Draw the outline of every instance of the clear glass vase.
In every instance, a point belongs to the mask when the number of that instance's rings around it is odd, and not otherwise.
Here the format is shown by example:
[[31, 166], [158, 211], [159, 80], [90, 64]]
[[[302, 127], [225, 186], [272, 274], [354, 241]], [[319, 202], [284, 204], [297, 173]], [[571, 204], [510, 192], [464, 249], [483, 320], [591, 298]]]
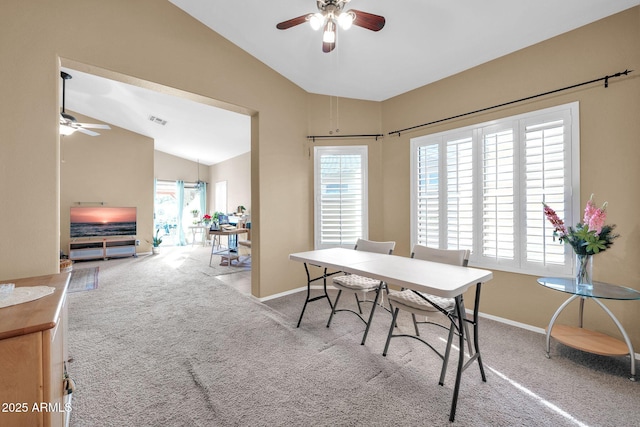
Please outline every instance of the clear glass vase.
[[582, 255], [576, 254], [576, 267], [575, 271], [576, 273], [575, 277], [576, 285], [579, 289], [593, 289], [592, 269], [593, 271], [593, 255]]

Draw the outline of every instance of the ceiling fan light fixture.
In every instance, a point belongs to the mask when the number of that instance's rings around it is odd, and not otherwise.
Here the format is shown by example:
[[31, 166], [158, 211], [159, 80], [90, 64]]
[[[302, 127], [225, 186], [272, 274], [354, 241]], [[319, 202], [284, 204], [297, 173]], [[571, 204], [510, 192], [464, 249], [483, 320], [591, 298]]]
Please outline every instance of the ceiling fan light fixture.
[[72, 134], [76, 131], [76, 128], [69, 126], [65, 124], [60, 124], [59, 129], [60, 135], [67, 136], [71, 135]]
[[309, 23], [312, 29], [314, 30], [318, 30], [324, 26], [325, 20], [325, 16], [320, 13], [316, 13], [309, 16]]
[[349, 12], [342, 12], [338, 17], [338, 23], [343, 30], [348, 30], [352, 25], [355, 19], [355, 13], [351, 11], [347, 11]]
[[285, 30], [307, 22], [309, 23], [313, 30], [318, 30], [323, 27], [322, 48], [322, 52], [327, 53], [332, 52], [335, 48], [337, 36], [337, 27], [339, 26], [341, 30], [347, 30], [353, 26], [357, 26], [375, 32], [380, 31], [385, 25], [386, 19], [382, 16], [353, 9], [345, 11], [344, 8], [351, 0], [316, 0], [318, 12], [298, 16], [276, 24], [277, 30]]
[[336, 35], [335, 30], [335, 26], [332, 21], [328, 21], [326, 25], [325, 30], [323, 34], [323, 42], [326, 43], [331, 43], [329, 44], [335, 43]]

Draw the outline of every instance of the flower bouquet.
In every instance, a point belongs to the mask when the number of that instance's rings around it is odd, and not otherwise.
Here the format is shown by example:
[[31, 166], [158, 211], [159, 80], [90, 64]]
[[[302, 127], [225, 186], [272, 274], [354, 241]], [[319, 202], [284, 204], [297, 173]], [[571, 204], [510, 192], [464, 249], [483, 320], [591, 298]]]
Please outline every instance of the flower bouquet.
[[202, 219], [202, 222], [206, 225], [208, 226], [212, 219], [211, 215], [207, 214], [205, 214]]
[[593, 200], [592, 194], [584, 210], [583, 222], [567, 227], [552, 208], [544, 203], [544, 214], [554, 227], [553, 237], [558, 237], [560, 242], [565, 242], [570, 244], [576, 254], [576, 284], [581, 285], [592, 285], [591, 271], [592, 267], [592, 256], [606, 250], [612, 246], [613, 240], [620, 235], [612, 233], [616, 225], [605, 225], [607, 201], [599, 209]]

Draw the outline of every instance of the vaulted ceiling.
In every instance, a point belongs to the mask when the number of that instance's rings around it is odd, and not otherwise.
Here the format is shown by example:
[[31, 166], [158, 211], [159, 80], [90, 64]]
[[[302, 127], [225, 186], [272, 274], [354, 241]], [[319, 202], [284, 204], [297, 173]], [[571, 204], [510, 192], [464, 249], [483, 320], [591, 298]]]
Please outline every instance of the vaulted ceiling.
[[[640, 0], [547, 0], [525, 1], [501, 0], [351, 0], [343, 9], [355, 9], [383, 16], [387, 19], [384, 28], [377, 32], [355, 26], [345, 31], [338, 29], [336, 48], [330, 53], [322, 52], [322, 31], [313, 31], [306, 22], [285, 30], [277, 30], [276, 23], [317, 11], [316, 0], [252, 0], [230, 1], [170, 0], [170, 2], [310, 93], [377, 101], [381, 101], [433, 82], [640, 4]], [[67, 85], [67, 109], [155, 139], [157, 150], [210, 165], [250, 150], [249, 117], [239, 114], [71, 70], [66, 70], [75, 77]], [[164, 127], [152, 122], [150, 115], [168, 121]]]
[[350, 0], [343, 10], [355, 9], [382, 16], [387, 20], [384, 28], [377, 32], [354, 26], [346, 31], [338, 30], [335, 50], [329, 53], [322, 52], [322, 31], [315, 31], [306, 23], [284, 30], [276, 30], [276, 24], [288, 19], [318, 11], [315, 0], [257, 0], [225, 1], [171, 0], [169, 1], [309, 92], [328, 95], [368, 100], [381, 101], [465, 70], [640, 4], [640, 0], [545, 0], [525, 1], [501, 0]]

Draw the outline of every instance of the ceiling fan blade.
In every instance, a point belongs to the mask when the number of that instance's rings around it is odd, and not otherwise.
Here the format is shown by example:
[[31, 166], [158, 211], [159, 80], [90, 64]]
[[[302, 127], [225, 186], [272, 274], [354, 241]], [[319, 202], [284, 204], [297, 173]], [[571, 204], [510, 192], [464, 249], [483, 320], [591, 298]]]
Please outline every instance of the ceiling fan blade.
[[377, 31], [381, 30], [384, 26], [386, 22], [385, 17], [357, 10], [352, 9], [349, 11], [355, 13], [355, 19], [353, 25], [359, 26], [373, 31]]
[[307, 14], [295, 18], [289, 19], [289, 20], [278, 23], [276, 26], [277, 29], [284, 30], [295, 26], [303, 23], [307, 21], [309, 14]]
[[103, 129], [111, 129], [109, 125], [105, 124], [101, 124], [81, 123], [76, 123], [74, 124], [78, 127], [86, 128]]
[[85, 134], [91, 136], [99, 136], [100, 134], [96, 132], [82, 128], [83, 127], [76, 127], [76, 129], [77, 131]]
[[332, 51], [335, 47], [336, 43], [335, 42], [331, 43], [323, 42], [322, 49], [324, 53], [328, 53]]

